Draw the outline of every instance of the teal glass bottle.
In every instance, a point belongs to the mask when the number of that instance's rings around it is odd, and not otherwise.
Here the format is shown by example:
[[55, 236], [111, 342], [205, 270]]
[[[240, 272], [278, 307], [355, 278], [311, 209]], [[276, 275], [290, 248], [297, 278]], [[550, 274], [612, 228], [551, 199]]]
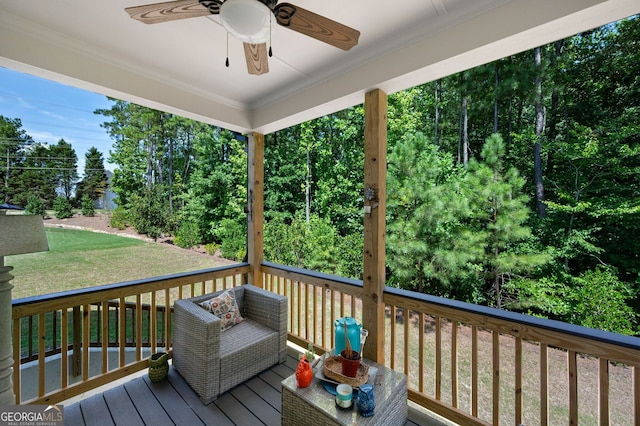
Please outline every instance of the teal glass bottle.
[[346, 342], [344, 329], [344, 325], [346, 322], [347, 332], [352, 349], [358, 353], [360, 350], [360, 333], [362, 325], [357, 323], [356, 319], [351, 317], [343, 317], [335, 320], [334, 324], [335, 332], [335, 355], [339, 355], [341, 351], [346, 348]]

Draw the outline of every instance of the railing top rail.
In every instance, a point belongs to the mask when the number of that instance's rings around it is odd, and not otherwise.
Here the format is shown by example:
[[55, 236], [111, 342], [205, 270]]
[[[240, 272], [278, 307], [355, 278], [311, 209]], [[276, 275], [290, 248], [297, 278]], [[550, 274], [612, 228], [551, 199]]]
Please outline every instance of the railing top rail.
[[315, 278], [316, 279], [330, 281], [353, 286], [362, 288], [363, 284], [362, 280], [353, 279], [325, 273], [280, 264], [265, 261], [261, 265], [272, 268], [292, 273], [299, 274]]
[[228, 265], [174, 274], [116, 283], [71, 290], [17, 299], [12, 301], [12, 307], [19, 307], [38, 303], [54, 301], [60, 299], [85, 295], [124, 289], [130, 287], [134, 287], [151, 283], [160, 283], [177, 279], [218, 274], [221, 272], [250, 267], [248, 263], [239, 263]]
[[620, 346], [640, 351], [640, 338], [581, 326], [519, 313], [444, 298], [386, 286], [385, 293], [398, 296], [447, 308], [459, 310], [478, 315], [482, 315], [503, 321], [516, 323], [531, 327], [536, 327], [573, 336], [589, 339]]
[[[504, 322], [516, 323], [528, 327], [543, 329], [566, 335], [583, 338], [636, 350], [640, 350], [640, 337], [629, 336], [557, 321], [480, 305], [473, 304], [386, 286], [385, 294], [393, 295], [408, 299], [431, 304], [444, 308], [457, 310], [476, 315], [488, 317]], [[330, 281], [362, 288], [362, 281], [304, 269], [268, 262], [263, 262], [264, 266], [299, 275], [311, 277], [317, 280]]]

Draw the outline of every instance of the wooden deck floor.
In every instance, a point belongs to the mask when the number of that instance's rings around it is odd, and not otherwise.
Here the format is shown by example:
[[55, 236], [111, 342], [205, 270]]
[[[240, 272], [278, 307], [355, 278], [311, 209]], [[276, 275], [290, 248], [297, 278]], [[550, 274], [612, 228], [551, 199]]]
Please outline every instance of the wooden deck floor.
[[[277, 426], [281, 424], [281, 381], [292, 374], [298, 361], [292, 356], [288, 356], [286, 363], [274, 367], [225, 393], [210, 405], [203, 405], [195, 393], [174, 369], [170, 368], [168, 379], [159, 383], [152, 383], [145, 374], [128, 382], [65, 407], [65, 426], [85, 425], [121, 425], [125, 426], [148, 425], [176, 425], [181, 426], [214, 425], [218, 426], [231, 425], [260, 425]], [[422, 425], [441, 425], [418, 416], [411, 410], [407, 426]]]

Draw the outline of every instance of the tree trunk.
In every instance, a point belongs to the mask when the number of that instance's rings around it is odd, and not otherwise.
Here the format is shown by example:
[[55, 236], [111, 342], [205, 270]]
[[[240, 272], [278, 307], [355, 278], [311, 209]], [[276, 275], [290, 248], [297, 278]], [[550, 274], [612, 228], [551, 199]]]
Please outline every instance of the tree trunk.
[[[551, 108], [548, 132], [547, 132], [549, 141], [553, 142], [557, 136], [557, 127], [560, 115], [561, 114], [558, 107], [560, 99], [560, 94], [555, 84], [554, 87], [551, 98]], [[562, 60], [561, 58], [564, 46], [564, 40], [559, 40], [554, 43], [555, 50], [555, 54], [553, 58], [554, 62], [553, 66], [556, 70], [558, 66], [558, 62]], [[553, 156], [550, 152], [547, 157], [546, 170], [548, 175], [553, 173]]]
[[173, 137], [169, 137], [169, 157], [168, 162], [169, 160], [168, 169], [168, 193], [169, 211], [171, 215], [173, 212], [173, 176], [174, 170], [173, 172], [174, 160], [174, 141]]
[[153, 144], [150, 137], [147, 141], [147, 173], [146, 171], [147, 177], [147, 187], [153, 186], [154, 180], [154, 170], [153, 163], [154, 153]]
[[434, 102], [435, 106], [434, 129], [434, 144], [438, 146], [438, 136], [439, 120], [440, 116], [438, 100], [439, 90], [439, 86], [438, 81], [440, 80], [436, 80], [435, 83]]
[[536, 100], [536, 141], [534, 149], [534, 177], [536, 192], [536, 206], [538, 217], [543, 219], [546, 215], [546, 209], [544, 203], [544, 190], [541, 153], [542, 149], [542, 135], [544, 130], [546, 118], [546, 113], [543, 105], [542, 84], [542, 75], [541, 50], [538, 46], [534, 51], [535, 64], [537, 71], [537, 75], [535, 80]]
[[306, 219], [306, 223], [309, 224], [310, 222], [310, 185], [311, 175], [310, 154], [310, 150], [311, 149], [307, 148], [306, 155], [306, 165], [307, 171], [305, 187], [305, 201]]
[[499, 79], [499, 75], [498, 62], [496, 62], [494, 75], [495, 79], [494, 84], [494, 120], [493, 133], [498, 133], [498, 120], [499, 112], [498, 97]]
[[510, 95], [509, 99], [508, 112], [508, 130], [507, 143], [509, 147], [511, 147], [513, 142], [512, 138], [513, 126], [513, 95]]
[[463, 124], [462, 133], [462, 154], [463, 164], [465, 167], [468, 165], [469, 155], [469, 148], [468, 125], [468, 99], [466, 93], [463, 97], [462, 106], [462, 120]]
[[[494, 244], [493, 253], [493, 258], [494, 266], [492, 267], [493, 281], [493, 290], [495, 294], [495, 308], [502, 309], [502, 290], [501, 286], [499, 262], [500, 254], [500, 250], [498, 244], [499, 239], [497, 226], [494, 226], [493, 235]], [[495, 195], [492, 208], [493, 212], [492, 219], [493, 225], [497, 224], [498, 218], [498, 206]]]
[[462, 104], [463, 106], [464, 97], [461, 97], [460, 101], [459, 122], [459, 127], [458, 125], [459, 133], [458, 143], [457, 156], [457, 163], [460, 164], [462, 163], [462, 151], [463, 129], [463, 109]]
[[[549, 127], [548, 133], [550, 141], [554, 140], [557, 132], [558, 114], [559, 93], [556, 87], [554, 87], [551, 98], [551, 109]], [[562, 54], [564, 44], [564, 40], [555, 41], [554, 45], [555, 51], [554, 62], [557, 62]]]

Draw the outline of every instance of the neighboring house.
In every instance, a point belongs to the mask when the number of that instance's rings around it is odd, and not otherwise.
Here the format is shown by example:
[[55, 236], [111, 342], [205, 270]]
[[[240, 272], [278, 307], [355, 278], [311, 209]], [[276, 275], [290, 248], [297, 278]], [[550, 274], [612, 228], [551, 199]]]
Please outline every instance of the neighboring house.
[[98, 209], [114, 210], [117, 206], [115, 200], [117, 196], [114, 192], [110, 189], [113, 176], [113, 172], [106, 169], [107, 181], [107, 186], [104, 195], [100, 198], [95, 201], [95, 207]]

